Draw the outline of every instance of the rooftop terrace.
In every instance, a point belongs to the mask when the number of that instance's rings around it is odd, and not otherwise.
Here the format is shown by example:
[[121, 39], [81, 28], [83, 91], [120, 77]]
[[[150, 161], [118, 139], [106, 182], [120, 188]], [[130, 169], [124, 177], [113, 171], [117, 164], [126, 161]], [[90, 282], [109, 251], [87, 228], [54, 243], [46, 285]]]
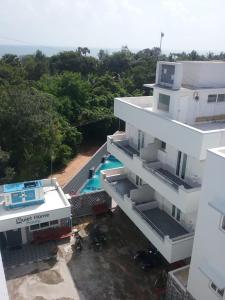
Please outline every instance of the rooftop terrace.
[[45, 201], [44, 203], [30, 206], [23, 207], [12, 209], [6, 209], [4, 205], [0, 205], [0, 231], [4, 231], [4, 228], [8, 230], [12, 228], [6, 227], [14, 223], [12, 220], [19, 217], [21, 218], [34, 215], [48, 213], [59, 210], [64, 209], [70, 209], [70, 205], [68, 201], [55, 179], [44, 179], [43, 182], [44, 197]]

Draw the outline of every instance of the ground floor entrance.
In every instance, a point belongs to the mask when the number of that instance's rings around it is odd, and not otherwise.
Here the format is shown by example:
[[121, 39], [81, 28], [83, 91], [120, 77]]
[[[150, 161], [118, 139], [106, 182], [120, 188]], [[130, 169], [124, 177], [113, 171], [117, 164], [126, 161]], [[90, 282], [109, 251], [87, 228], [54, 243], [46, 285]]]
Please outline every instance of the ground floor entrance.
[[22, 243], [22, 239], [21, 230], [20, 228], [18, 229], [6, 231], [6, 247], [9, 248], [17, 248], [21, 247]]

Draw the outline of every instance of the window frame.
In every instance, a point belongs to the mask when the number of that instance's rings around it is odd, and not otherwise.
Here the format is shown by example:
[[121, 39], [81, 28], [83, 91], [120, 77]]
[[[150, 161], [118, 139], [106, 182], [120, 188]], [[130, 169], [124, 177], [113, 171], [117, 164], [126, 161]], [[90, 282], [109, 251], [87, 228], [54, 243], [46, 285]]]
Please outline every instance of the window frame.
[[160, 150], [165, 151], [166, 151], [166, 142], [162, 141], [161, 140], [160, 149]]
[[[158, 96], [158, 100], [157, 109], [161, 111], [169, 113], [167, 112], [169, 112], [170, 104], [170, 95], [165, 94], [161, 93], [159, 93]], [[161, 96], [166, 96], [168, 101], [168, 104], [167, 104], [160, 102], [160, 97], [163, 97]], [[167, 106], [169, 107], [166, 107]]]
[[[29, 226], [29, 231], [38, 231], [48, 228], [56, 227], [60, 226], [60, 220], [56, 219], [54, 220], [53, 220], [45, 222], [34, 224]], [[48, 226], [42, 226], [40, 225], [44, 223], [48, 223]], [[38, 226], [38, 228], [36, 229], [32, 229], [33, 226]]]
[[224, 233], [225, 233], [225, 215], [221, 214], [221, 219], [219, 225], [220, 230]]
[[[216, 103], [217, 101], [218, 94], [208, 94], [207, 103]], [[209, 97], [213, 97], [211, 96], [215, 97], [215, 100], [212, 101], [211, 99], [209, 102]]]
[[[223, 288], [224, 289], [219, 289], [215, 283], [211, 280], [210, 279], [209, 286], [210, 290], [215, 293], [215, 296], [216, 294], [219, 298], [223, 299], [223, 297], [225, 293], [225, 289]], [[213, 286], [214, 284], [214, 288]]]
[[[222, 103], [225, 102], [225, 93], [221, 94], [218, 94], [217, 97], [217, 101], [218, 103]], [[220, 95], [221, 96], [223, 96], [223, 99], [221, 100], [219, 100]]]
[[[51, 227], [48, 225], [50, 225], [49, 222], [42, 222], [44, 223], [40, 223], [40, 229], [45, 228]], [[44, 224], [49, 224], [45, 226]]]
[[[29, 230], [32, 231], [40, 230], [40, 223], [35, 224], [31, 225], [30, 224]], [[37, 226], [37, 228], [33, 229], [34, 228], [31, 228], [35, 226]]]

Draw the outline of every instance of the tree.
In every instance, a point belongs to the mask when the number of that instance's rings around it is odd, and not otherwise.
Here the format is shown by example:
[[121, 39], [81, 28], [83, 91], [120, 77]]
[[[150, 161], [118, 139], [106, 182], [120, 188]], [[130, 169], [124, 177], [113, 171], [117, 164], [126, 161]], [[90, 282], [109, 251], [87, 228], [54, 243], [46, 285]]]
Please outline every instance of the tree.
[[14, 67], [16, 66], [20, 66], [20, 60], [18, 56], [13, 54], [6, 54], [2, 56], [2, 62], [10, 65]]
[[89, 48], [85, 47], [78, 47], [77, 50], [77, 52], [81, 55], [87, 56], [85, 55], [90, 54], [90, 52]]
[[36, 55], [27, 55], [23, 57], [22, 58], [22, 63], [24, 67], [26, 74], [26, 78], [29, 80], [33, 80], [35, 81], [40, 79], [42, 75], [47, 74], [49, 71], [49, 65], [48, 58], [39, 50], [37, 50], [35, 54]]
[[[10, 159], [11, 165], [16, 170], [16, 179], [21, 180], [37, 178], [44, 176], [48, 173], [50, 165], [50, 160], [53, 153], [58, 161], [62, 161], [63, 151], [59, 152], [58, 148], [63, 148], [63, 143], [65, 139], [66, 131], [62, 126], [53, 106], [54, 102], [51, 96], [32, 88], [24, 88], [21, 86], [2, 91], [0, 97], [0, 131], [1, 129], [0, 143], [4, 150], [11, 153]], [[73, 151], [68, 144], [71, 156]], [[80, 142], [80, 134], [77, 141]], [[77, 132], [74, 132], [75, 137]]]
[[[76, 51], [65, 51], [51, 57], [50, 60], [50, 69], [52, 74], [61, 73], [65, 72], [66, 71], [74, 72], [78, 72], [85, 76], [89, 74], [90, 73], [95, 73], [97, 69], [97, 65], [98, 61], [94, 57], [86, 56], [87, 50], [83, 50], [86, 48], [82, 48], [82, 50]], [[84, 56], [81, 54], [85, 53], [85, 55]]]
[[2, 184], [10, 182], [14, 178], [15, 174], [14, 168], [10, 167], [10, 153], [2, 150], [0, 146], [0, 184]]

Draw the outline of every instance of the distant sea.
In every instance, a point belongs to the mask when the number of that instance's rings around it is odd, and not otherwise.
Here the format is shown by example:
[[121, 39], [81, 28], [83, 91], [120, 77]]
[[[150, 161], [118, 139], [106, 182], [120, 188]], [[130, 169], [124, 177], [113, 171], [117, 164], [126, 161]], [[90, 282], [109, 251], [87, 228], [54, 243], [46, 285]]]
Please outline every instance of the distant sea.
[[[60, 52], [64, 51], [68, 51], [72, 50], [74, 51], [78, 48], [76, 47], [54, 47], [37, 45], [37, 46], [17, 45], [0, 45], [0, 57], [7, 53], [8, 54], [14, 54], [20, 56], [31, 54], [34, 54], [38, 49], [42, 51], [46, 56], [51, 56]], [[89, 54], [92, 56], [97, 57], [98, 53], [100, 49], [106, 50], [109, 54], [116, 51], [121, 50], [118, 48], [89, 48], [91, 53]], [[136, 52], [139, 50], [133, 50], [132, 48], [132, 51]]]
[[[15, 54], [19, 56], [27, 55], [30, 54], [34, 54], [38, 49], [42, 51], [46, 56], [51, 56], [60, 52], [74, 50], [74, 51], [78, 48], [76, 47], [60, 47], [46, 46], [36, 45], [32, 46], [24, 45], [1, 45], [0, 43], [0, 57], [7, 53], [8, 54]], [[91, 53], [89, 54], [92, 56], [97, 57], [99, 50], [102, 49], [106, 51], [110, 54], [112, 53], [120, 50], [120, 48], [89, 48]], [[184, 50], [186, 49], [180, 50], [172, 50], [164, 49], [166, 50], [162, 50], [163, 54], [169, 55], [169, 53], [180, 53], [183, 51], [187, 52], [187, 53], [192, 51], [190, 50]], [[210, 51], [204, 50], [198, 50], [197, 52], [200, 54], [206, 54]], [[129, 49], [135, 53], [142, 49]], [[215, 53], [215, 54], [220, 52], [221, 51], [217, 51], [209, 50], [211, 51]]]

